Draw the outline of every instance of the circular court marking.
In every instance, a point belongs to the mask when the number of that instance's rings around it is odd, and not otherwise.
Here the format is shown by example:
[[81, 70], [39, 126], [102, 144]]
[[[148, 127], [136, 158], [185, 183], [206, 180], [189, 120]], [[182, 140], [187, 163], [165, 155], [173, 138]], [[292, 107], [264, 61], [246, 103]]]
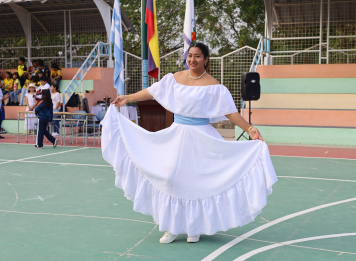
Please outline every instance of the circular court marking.
[[[245, 254], [235, 259], [234, 261], [243, 261], [259, 253], [272, 249], [283, 246], [290, 245], [296, 243], [304, 242], [309, 241], [323, 239], [340, 237], [351, 236], [356, 236], [356, 233], [344, 233], [340, 234], [336, 234], [319, 236], [306, 238], [299, 239], [273, 244], [263, 247], [256, 249]], [[356, 255], [356, 253], [329, 250], [329, 251], [336, 252], [340, 254], [346, 253]]]
[[214, 259], [227, 250], [236, 244], [253, 235], [267, 228], [272, 226], [289, 219], [321, 209], [336, 205], [353, 201], [356, 201], [356, 198], [351, 198], [344, 200], [330, 203], [322, 205], [321, 205], [311, 208], [282, 217], [263, 225], [256, 228], [250, 231], [231, 241], [219, 248], [203, 259], [201, 260], [204, 261], [210, 261]]

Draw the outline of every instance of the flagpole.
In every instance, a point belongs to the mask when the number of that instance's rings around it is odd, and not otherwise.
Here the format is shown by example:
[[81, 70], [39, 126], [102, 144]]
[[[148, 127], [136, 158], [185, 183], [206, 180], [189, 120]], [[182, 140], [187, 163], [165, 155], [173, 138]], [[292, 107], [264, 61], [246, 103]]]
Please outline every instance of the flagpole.
[[141, 50], [142, 66], [142, 89], [148, 88], [149, 87], [148, 74], [148, 69], [147, 40], [147, 26], [145, 22], [146, 4], [146, 0], [141, 0], [141, 46], [142, 52]]

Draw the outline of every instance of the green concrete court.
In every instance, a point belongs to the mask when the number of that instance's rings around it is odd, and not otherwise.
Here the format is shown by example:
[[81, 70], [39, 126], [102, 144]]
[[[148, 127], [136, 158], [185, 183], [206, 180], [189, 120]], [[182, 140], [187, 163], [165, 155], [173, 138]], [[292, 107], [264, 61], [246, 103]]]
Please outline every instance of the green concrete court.
[[[255, 221], [241, 228], [236, 228], [210, 236], [202, 236], [200, 242], [195, 244], [187, 244], [185, 235], [180, 235], [173, 244], [164, 245], [157, 242], [162, 235], [150, 217], [132, 211], [133, 204], [125, 198], [122, 191], [114, 187], [114, 172], [102, 158], [100, 149], [93, 148], [63, 147], [54, 148], [47, 146], [42, 150], [34, 149], [31, 145], [0, 144], [0, 261], [12, 261], [19, 260], [34, 261], [93, 260], [97, 261], [130, 260], [189, 260], [215, 260], [219, 261], [240, 260], [287, 261], [312, 260], [332, 261], [337, 260], [356, 260], [356, 160], [348, 160], [319, 158], [271, 157], [279, 179], [274, 188], [274, 192], [268, 199], [268, 205]], [[299, 239], [303, 242], [289, 244], [284, 242]], [[277, 243], [282, 243], [275, 248], [267, 249]], [[237, 239], [242, 242], [233, 244]]]

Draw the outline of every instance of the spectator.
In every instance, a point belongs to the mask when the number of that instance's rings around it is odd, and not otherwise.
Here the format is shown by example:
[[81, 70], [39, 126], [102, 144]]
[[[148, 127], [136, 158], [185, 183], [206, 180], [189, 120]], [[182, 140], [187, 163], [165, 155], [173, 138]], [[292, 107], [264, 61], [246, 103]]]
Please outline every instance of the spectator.
[[27, 68], [25, 64], [23, 63], [25, 63], [25, 59], [24, 57], [20, 57], [18, 61], [18, 66], [17, 70], [19, 77], [18, 77], [20, 81], [22, 87], [23, 85], [24, 87], [25, 81], [25, 75], [27, 71]]
[[[0, 90], [0, 102], [1, 100], [0, 107], [0, 125], [1, 133], [3, 133], [6, 131], [1, 128], [1, 124], [3, 119], [3, 115], [4, 105], [3, 107], [2, 102], [8, 98], [9, 98], [9, 93], [8, 93], [5, 95], [3, 95], [3, 93], [1, 89]], [[2, 139], [5, 137], [1, 136], [0, 135], [0, 139]]]
[[26, 73], [25, 76], [25, 84], [22, 89], [20, 103], [20, 104], [18, 105], [23, 106], [23, 101], [27, 92], [28, 92], [28, 87], [30, 83], [33, 83], [33, 78], [31, 74], [30, 73]]
[[[59, 88], [58, 84], [52, 84], [51, 86], [51, 90], [52, 94], [51, 95], [53, 106], [53, 111], [55, 112], [59, 112], [61, 109], [60, 103], [61, 101], [61, 97], [59, 92]], [[58, 136], [59, 134], [59, 121], [57, 120], [53, 120], [52, 126], [54, 126], [54, 130], [52, 134], [52, 136]]]
[[32, 62], [32, 66], [28, 68], [27, 73], [30, 73], [33, 77], [37, 75], [36, 74], [39, 70], [38, 66], [38, 62], [37, 60], [33, 60]]
[[35, 86], [40, 86], [41, 84], [41, 82], [40, 81], [43, 76], [44, 76], [42, 71], [40, 69], [36, 74], [35, 78], [34, 76], [33, 78], [33, 82], [37, 85]]
[[12, 90], [13, 92], [14, 82], [12, 78], [12, 75], [11, 71], [6, 71], [5, 76], [4, 83], [4, 87], [3, 85], [4, 89], [3, 94], [4, 95], [11, 92]]
[[19, 74], [16, 72], [12, 74], [12, 77], [14, 81], [14, 91], [10, 92], [10, 97], [9, 104], [7, 105], [12, 106], [17, 106], [19, 105], [18, 98], [18, 94], [22, 93], [21, 92], [21, 89], [22, 87], [19, 79], [18, 78]]
[[50, 75], [51, 73], [48, 67], [44, 65], [44, 61], [41, 59], [42, 60], [38, 60], [38, 64], [39, 70], [41, 70], [43, 72], [43, 76], [47, 77], [49, 85], [50, 83], [51, 85], [50, 79]]
[[[37, 104], [36, 95], [36, 87], [34, 83], [30, 83], [28, 87], [28, 92], [26, 95], [26, 111], [33, 111]], [[34, 127], [35, 119], [26, 119], [25, 120], [24, 130], [28, 130], [29, 134], [31, 134], [31, 130], [35, 128]], [[27, 117], [32, 117], [36, 118], [34, 114], [27, 114]]]
[[62, 78], [61, 70], [56, 63], [53, 63], [51, 66], [51, 83], [54, 84], [58, 84], [58, 87]]
[[43, 148], [43, 140], [44, 136], [46, 136], [48, 140], [53, 144], [54, 149], [57, 145], [58, 140], [51, 135], [48, 131], [47, 128], [48, 124], [52, 124], [53, 116], [53, 106], [51, 98], [50, 90], [46, 89], [45, 88], [42, 92], [42, 99], [39, 103], [35, 109], [35, 113], [37, 116], [39, 120], [38, 126], [39, 126], [37, 133], [37, 143], [34, 148]]
[[47, 82], [47, 79], [44, 75], [40, 80], [40, 85], [36, 90], [37, 94], [37, 98], [40, 99], [42, 99], [42, 94], [43, 90], [48, 89], [50, 92], [51, 87], [50, 86]]

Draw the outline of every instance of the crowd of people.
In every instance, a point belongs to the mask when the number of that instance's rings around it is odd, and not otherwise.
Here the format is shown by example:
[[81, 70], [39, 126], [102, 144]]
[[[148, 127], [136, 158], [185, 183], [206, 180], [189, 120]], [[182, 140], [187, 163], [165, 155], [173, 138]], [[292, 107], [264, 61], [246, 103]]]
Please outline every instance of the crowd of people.
[[[18, 59], [17, 72], [6, 71], [3, 82], [0, 81], [0, 133], [5, 133], [5, 130], [1, 126], [2, 119], [4, 119], [5, 106], [22, 106], [26, 105], [26, 111], [34, 111], [35, 115], [28, 114], [29, 117], [33, 116], [34, 119], [25, 119], [25, 130], [27, 130], [30, 135], [33, 131], [37, 131], [36, 126], [37, 122], [36, 117], [41, 121], [41, 114], [37, 108], [38, 107], [42, 108], [44, 105], [38, 106], [45, 100], [46, 105], [42, 110], [48, 110], [49, 105], [48, 97], [43, 97], [48, 91], [51, 102], [51, 113], [47, 113], [45, 116], [52, 115], [51, 119], [47, 119], [49, 123], [53, 124], [54, 130], [51, 136], [59, 136], [59, 121], [52, 121], [53, 115], [53, 111], [60, 111], [61, 97], [59, 93], [59, 84], [62, 78], [61, 70], [56, 63], [51, 64], [51, 69], [44, 65], [44, 60], [33, 60], [31, 65], [28, 69], [25, 64], [26, 59], [22, 57]], [[43, 135], [48, 135], [46, 132], [39, 129], [38, 131], [43, 140]], [[17, 97], [21, 94], [20, 99]], [[7, 100], [6, 104], [3, 103]], [[1, 135], [0, 138], [4, 138]]]

